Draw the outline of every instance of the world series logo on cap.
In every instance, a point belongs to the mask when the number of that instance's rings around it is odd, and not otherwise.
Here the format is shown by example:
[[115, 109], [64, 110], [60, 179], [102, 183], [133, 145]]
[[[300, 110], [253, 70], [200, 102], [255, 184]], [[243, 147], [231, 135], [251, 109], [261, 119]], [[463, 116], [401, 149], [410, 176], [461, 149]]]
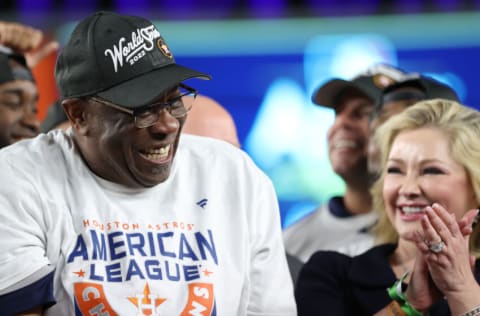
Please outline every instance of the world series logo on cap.
[[[106, 49], [104, 55], [111, 57], [115, 72], [117, 72], [119, 67], [123, 67], [125, 60], [126, 64], [133, 65], [147, 53], [155, 48], [154, 40], [161, 37], [159, 31], [152, 25], [142, 28], [140, 28], [133, 32], [132, 33], [130, 41], [126, 42], [128, 40], [124, 37], [119, 38], [117, 45], [113, 45], [113, 49]], [[167, 51], [171, 54], [167, 47]]]

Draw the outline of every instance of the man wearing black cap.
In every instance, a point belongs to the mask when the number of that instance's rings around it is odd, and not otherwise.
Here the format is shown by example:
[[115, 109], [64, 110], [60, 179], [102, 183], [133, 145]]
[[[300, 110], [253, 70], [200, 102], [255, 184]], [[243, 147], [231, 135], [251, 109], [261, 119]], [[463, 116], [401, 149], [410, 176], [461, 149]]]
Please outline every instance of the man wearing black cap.
[[38, 95], [37, 87], [32, 74], [26, 63], [24, 57], [8, 48], [0, 45], [0, 148], [4, 147], [22, 139], [29, 138], [36, 136], [39, 132], [40, 125], [36, 115]]
[[3, 314], [11, 315], [29, 311], [37, 315], [82, 315], [296, 315], [295, 303], [281, 238], [279, 212], [273, 187], [270, 181], [243, 152], [222, 141], [202, 137], [180, 134], [197, 91], [182, 82], [191, 78], [210, 79], [207, 75], [177, 64], [163, 37], [152, 23], [142, 18], [100, 11], [79, 22], [57, 61], [56, 76], [64, 108], [72, 126], [67, 132], [58, 130], [12, 146], [0, 152], [1, 178], [10, 180], [0, 184], [1, 234], [6, 242], [0, 243], [0, 302]]
[[331, 108], [335, 111], [335, 120], [328, 133], [328, 144], [329, 158], [333, 169], [345, 182], [346, 187], [344, 196], [332, 197], [327, 204], [322, 205], [313, 212], [284, 230], [283, 236], [287, 253], [298, 258], [301, 262], [306, 262], [313, 253], [318, 250], [334, 250], [353, 255], [357, 254], [366, 249], [370, 246], [370, 238], [364, 231], [375, 222], [375, 216], [371, 211], [372, 204], [367, 179], [367, 149], [369, 133], [368, 124], [375, 103], [383, 88], [403, 78], [404, 72], [388, 65], [379, 65], [351, 80], [333, 79], [320, 86], [313, 96], [312, 101], [319, 105]]
[[[423, 100], [439, 98], [447, 99], [460, 102], [457, 94], [452, 88], [430, 77], [420, 75], [408, 78], [386, 87], [382, 92], [379, 99], [375, 105], [370, 125], [371, 135], [375, 133], [376, 129], [388, 119], [392, 116], [400, 113], [407, 108], [416, 103]], [[377, 178], [380, 171], [381, 162], [379, 153], [373, 137], [370, 137], [368, 149], [368, 168], [370, 181], [372, 182]]]

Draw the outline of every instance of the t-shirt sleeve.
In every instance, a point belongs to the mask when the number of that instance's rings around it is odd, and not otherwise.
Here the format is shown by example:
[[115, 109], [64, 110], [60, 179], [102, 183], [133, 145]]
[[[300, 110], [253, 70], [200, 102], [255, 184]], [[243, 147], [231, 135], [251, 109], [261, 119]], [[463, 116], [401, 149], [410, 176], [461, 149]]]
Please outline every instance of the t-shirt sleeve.
[[345, 255], [331, 251], [318, 251], [312, 256], [302, 268], [296, 285], [295, 296], [297, 302], [299, 315], [306, 316], [310, 315], [341, 316], [350, 314], [347, 310], [349, 303], [347, 298], [348, 294], [348, 286], [346, 283], [346, 278], [351, 258]]
[[296, 315], [296, 307], [294, 299], [292, 280], [288, 269], [284, 247], [281, 232], [281, 225], [277, 199], [273, 186], [267, 178], [263, 178], [259, 186], [255, 191], [252, 201], [253, 206], [250, 213], [251, 243], [250, 296], [248, 307], [248, 315], [267, 315], [271, 316], [280, 315], [284, 316]]
[[42, 305], [43, 308], [47, 308], [55, 304], [55, 300], [53, 296], [53, 281], [54, 273], [50, 272], [45, 276], [34, 282], [29, 284], [26, 286], [8, 293], [4, 295], [0, 295], [0, 304], [2, 315], [15, 315]]
[[[50, 263], [46, 255], [46, 226], [43, 213], [45, 210], [39, 193], [33, 185], [34, 175], [28, 175], [29, 170], [23, 170], [16, 167], [2, 155], [0, 161], [2, 168], [0, 172], [0, 224], [0, 295], [6, 295], [12, 288], [16, 291], [29, 286], [45, 277], [45, 273], [38, 273], [48, 268]], [[51, 287], [40, 287], [45, 291], [50, 291], [50, 293], [44, 293], [47, 298], [51, 293]]]

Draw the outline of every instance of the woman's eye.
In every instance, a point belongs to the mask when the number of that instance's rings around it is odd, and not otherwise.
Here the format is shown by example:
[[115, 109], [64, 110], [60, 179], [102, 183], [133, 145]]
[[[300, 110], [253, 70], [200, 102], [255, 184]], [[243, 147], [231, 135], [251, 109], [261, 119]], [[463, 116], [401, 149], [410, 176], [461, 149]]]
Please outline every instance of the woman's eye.
[[388, 167], [387, 169], [387, 173], [401, 173], [401, 172], [400, 168], [396, 167]]
[[444, 173], [441, 169], [434, 167], [428, 167], [430, 168], [425, 168], [423, 171], [424, 174], [444, 174]]

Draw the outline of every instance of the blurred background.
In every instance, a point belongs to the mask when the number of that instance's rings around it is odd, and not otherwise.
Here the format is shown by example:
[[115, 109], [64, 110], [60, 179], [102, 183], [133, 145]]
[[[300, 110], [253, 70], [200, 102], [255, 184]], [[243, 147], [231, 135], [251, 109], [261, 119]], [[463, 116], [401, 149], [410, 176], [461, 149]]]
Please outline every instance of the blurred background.
[[[315, 88], [332, 77], [349, 79], [376, 62], [385, 62], [409, 71], [419, 72], [433, 77], [454, 87], [464, 104], [477, 108], [480, 104], [480, 90], [477, 83], [480, 70], [480, 1], [440, 0], [421, 1], [413, 0], [345, 0], [130, 0], [0, 0], [0, 19], [24, 23], [44, 30], [49, 37], [64, 43], [78, 20], [96, 10], [109, 10], [143, 16], [154, 21], [173, 52], [177, 62], [211, 74], [214, 80], [208, 82], [193, 80], [189, 83], [203, 94], [213, 97], [231, 112], [237, 124], [239, 136], [243, 148], [272, 179], [278, 193], [283, 225], [288, 225], [312, 210], [316, 205], [343, 191], [343, 182], [332, 173], [327, 156], [326, 133], [333, 120], [333, 112], [313, 105], [310, 98]], [[49, 106], [58, 98], [53, 76], [56, 54], [52, 54], [34, 69], [40, 89], [39, 117], [43, 119]]]

